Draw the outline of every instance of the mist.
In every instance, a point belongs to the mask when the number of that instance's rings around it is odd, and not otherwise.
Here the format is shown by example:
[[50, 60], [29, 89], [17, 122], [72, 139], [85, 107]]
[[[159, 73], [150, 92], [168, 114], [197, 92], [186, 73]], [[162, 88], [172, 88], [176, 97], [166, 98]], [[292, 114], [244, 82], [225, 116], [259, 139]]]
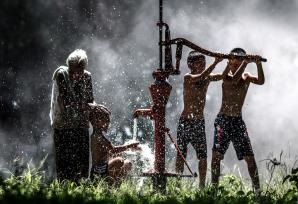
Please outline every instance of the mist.
[[[38, 2], [30, 1], [21, 7], [26, 11], [24, 23], [31, 34], [24, 33], [19, 41], [26, 45], [12, 52], [17, 54], [3, 54], [1, 61], [1, 74], [6, 84], [1, 86], [1, 104], [6, 104], [6, 108], [1, 108], [0, 140], [6, 153], [0, 154], [0, 168], [13, 168], [10, 161], [17, 156], [39, 159], [46, 154], [51, 155], [48, 170], [54, 172], [52, 132], [48, 118], [51, 88], [51, 75], [58, 66], [64, 64], [69, 53], [78, 47], [87, 50], [89, 61], [88, 69], [92, 74], [94, 94], [96, 102], [105, 104], [112, 112], [112, 121], [108, 135], [115, 143], [121, 143], [130, 138], [132, 129], [132, 113], [136, 108], [149, 107], [151, 103], [148, 87], [154, 81], [150, 73], [158, 67], [158, 29], [156, 25], [158, 17], [158, 0], [138, 1], [128, 0], [98, 1], [48, 1]], [[295, 106], [298, 98], [298, 92], [294, 90], [298, 85], [297, 75], [298, 61], [298, 29], [297, 18], [298, 1], [293, 0], [281, 1], [267, 0], [240, 1], [232, 0], [223, 2], [215, 1], [200, 1], [190, 0], [184, 1], [173, 0], [164, 2], [164, 21], [170, 25], [172, 38], [183, 37], [209, 50], [227, 53], [234, 47], [242, 47], [250, 54], [259, 54], [269, 61], [263, 64], [265, 75], [265, 84], [261, 86], [251, 84], [243, 109], [243, 118], [246, 123], [257, 161], [270, 157], [278, 157], [281, 151], [284, 151], [284, 157], [291, 166], [297, 159], [298, 149], [295, 145], [297, 141], [298, 126], [294, 124], [298, 112]], [[173, 87], [167, 110], [167, 125], [175, 136], [179, 118], [183, 108], [182, 92], [183, 76], [188, 70], [185, 62], [189, 49], [184, 48], [181, 63], [181, 75], [170, 77], [169, 81]], [[221, 82], [216, 82], [209, 85], [205, 110], [206, 132], [208, 144], [208, 165], [210, 165], [211, 151], [213, 140], [213, 124], [221, 104]], [[223, 162], [223, 172], [229, 172], [234, 170], [235, 165], [239, 165], [241, 172], [246, 172], [244, 161], [239, 162], [231, 144]], [[142, 142], [152, 142], [153, 136], [150, 119], [139, 119], [139, 137]], [[167, 165], [169, 171], [174, 170], [175, 152], [169, 140], [167, 140], [167, 156], [170, 161]], [[197, 162], [191, 146], [187, 159], [191, 164], [192, 169], [197, 169]], [[226, 64], [224, 60], [213, 72], [221, 72]], [[6, 3], [7, 7], [12, 9], [20, 5], [16, 0], [13, 4]], [[265, 162], [258, 162], [261, 173], [265, 172]], [[256, 74], [256, 67], [252, 64], [246, 69]], [[14, 41], [4, 36], [0, 42]], [[34, 43], [25, 43], [25, 41], [34, 37]], [[213, 59], [209, 58], [207, 62], [211, 63]], [[6, 25], [2, 19], [1, 25]], [[3, 50], [8, 51], [8, 45]]]

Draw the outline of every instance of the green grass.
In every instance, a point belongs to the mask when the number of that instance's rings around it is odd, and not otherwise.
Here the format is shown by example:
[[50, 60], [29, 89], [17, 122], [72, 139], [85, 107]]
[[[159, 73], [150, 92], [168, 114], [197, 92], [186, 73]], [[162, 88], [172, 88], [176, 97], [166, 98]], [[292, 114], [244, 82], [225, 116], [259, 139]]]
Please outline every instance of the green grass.
[[94, 203], [298, 203], [298, 170], [294, 170], [286, 177], [276, 176], [268, 183], [263, 184], [263, 190], [260, 194], [256, 194], [251, 190], [250, 186], [234, 175], [227, 175], [222, 177], [218, 188], [216, 189], [209, 186], [202, 190], [199, 189], [196, 182], [191, 179], [180, 180], [174, 179], [168, 179], [167, 188], [167, 193], [160, 193], [152, 191], [152, 184], [150, 179], [144, 179], [143, 185], [137, 185], [139, 182], [137, 178], [131, 178], [126, 180], [117, 188], [110, 187], [102, 180], [98, 179], [95, 181], [83, 180], [78, 184], [69, 181], [59, 182], [55, 180], [50, 182], [45, 182], [45, 173], [38, 168], [34, 169], [28, 167], [20, 176], [11, 176], [10, 178], [0, 181], [0, 203]]

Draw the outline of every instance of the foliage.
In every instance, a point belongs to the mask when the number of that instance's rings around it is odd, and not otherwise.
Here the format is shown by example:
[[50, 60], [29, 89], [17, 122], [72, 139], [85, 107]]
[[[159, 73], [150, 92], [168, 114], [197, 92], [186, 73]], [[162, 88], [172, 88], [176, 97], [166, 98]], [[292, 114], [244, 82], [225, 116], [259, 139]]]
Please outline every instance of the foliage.
[[[298, 169], [293, 169], [291, 173], [283, 179], [283, 182], [271, 184], [270, 191], [265, 191], [257, 193], [253, 192], [249, 186], [239, 178], [233, 175], [227, 175], [222, 177], [218, 188], [215, 188], [210, 185], [203, 189], [199, 189], [197, 182], [190, 179], [184, 179], [168, 178], [167, 193], [153, 192], [150, 178], [128, 178], [118, 187], [111, 187], [102, 179], [98, 178], [93, 181], [87, 180], [83, 180], [79, 183], [67, 181], [59, 182], [55, 180], [46, 183], [44, 172], [37, 168], [33, 168], [29, 166], [21, 175], [17, 176], [12, 175], [11, 177], [5, 180], [0, 180], [0, 202], [3, 203], [93, 203], [285, 203], [297, 203], [298, 199]], [[264, 185], [264, 190], [268, 187]]]
[[290, 188], [289, 188], [284, 196], [284, 200], [287, 202], [298, 202], [298, 168], [293, 168], [291, 174], [290, 174], [285, 177], [283, 181], [284, 183], [288, 181], [289, 183], [290, 181]]

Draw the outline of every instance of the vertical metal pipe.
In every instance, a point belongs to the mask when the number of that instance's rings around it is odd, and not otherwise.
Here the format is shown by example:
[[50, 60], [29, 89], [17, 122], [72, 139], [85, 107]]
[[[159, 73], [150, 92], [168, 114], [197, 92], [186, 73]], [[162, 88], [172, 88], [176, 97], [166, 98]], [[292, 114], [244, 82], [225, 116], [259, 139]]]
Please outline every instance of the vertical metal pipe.
[[162, 46], [163, 30], [163, 24], [162, 26], [163, 20], [163, 0], [159, 0], [159, 69], [163, 69], [162, 65], [163, 65], [162, 61], [163, 57]]

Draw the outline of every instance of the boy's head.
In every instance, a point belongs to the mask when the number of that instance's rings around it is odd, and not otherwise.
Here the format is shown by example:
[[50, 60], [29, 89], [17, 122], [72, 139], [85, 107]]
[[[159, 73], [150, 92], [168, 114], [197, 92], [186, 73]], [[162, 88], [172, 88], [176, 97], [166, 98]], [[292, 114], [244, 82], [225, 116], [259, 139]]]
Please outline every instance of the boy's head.
[[111, 113], [105, 106], [94, 103], [89, 103], [90, 111], [89, 116], [89, 120], [92, 125], [94, 129], [100, 129], [105, 132], [107, 132], [110, 122], [110, 117]]
[[[244, 61], [239, 59], [233, 58], [235, 59], [230, 59], [229, 62], [230, 66], [231, 64], [231, 69], [232, 71], [236, 71], [242, 63]], [[244, 49], [240, 48], [235, 48], [231, 50], [230, 53], [230, 54], [238, 56], [244, 56], [246, 55], [246, 51]]]
[[200, 73], [204, 71], [206, 64], [205, 56], [201, 54], [197, 51], [191, 51], [189, 54], [188, 59], [187, 57], [187, 61], [188, 67], [189, 67], [191, 71], [199, 72]]
[[83, 75], [85, 67], [86, 69], [88, 62], [88, 60], [87, 55], [85, 51], [81, 49], [77, 49], [71, 53], [68, 57], [66, 61], [66, 63], [69, 68], [69, 72], [76, 78]]

